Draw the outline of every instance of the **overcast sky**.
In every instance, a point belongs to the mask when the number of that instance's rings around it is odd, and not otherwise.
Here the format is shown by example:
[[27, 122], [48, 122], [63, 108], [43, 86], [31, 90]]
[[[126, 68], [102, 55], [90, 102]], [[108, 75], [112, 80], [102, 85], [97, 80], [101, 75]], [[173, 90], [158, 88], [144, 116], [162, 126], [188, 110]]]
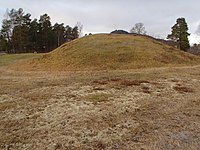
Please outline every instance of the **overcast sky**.
[[51, 18], [52, 23], [58, 22], [68, 24], [71, 26], [75, 25], [78, 21], [82, 23], [84, 27], [84, 33], [107, 33], [112, 31], [116, 29], [123, 29], [129, 31], [136, 23], [140, 22], [144, 23], [148, 34], [154, 36], [164, 38], [171, 32], [171, 28], [175, 23], [177, 18], [182, 17], [186, 18], [189, 27], [189, 31], [191, 34], [191, 38], [190, 36], [191, 43], [198, 42], [200, 43], [200, 39], [196, 37], [196, 31], [200, 22], [200, 0], [0, 0], [0, 18], [1, 22], [7, 9], [17, 8], [23, 8], [26, 13], [32, 13], [32, 18], [36, 18], [38, 19], [41, 14], [47, 13]]

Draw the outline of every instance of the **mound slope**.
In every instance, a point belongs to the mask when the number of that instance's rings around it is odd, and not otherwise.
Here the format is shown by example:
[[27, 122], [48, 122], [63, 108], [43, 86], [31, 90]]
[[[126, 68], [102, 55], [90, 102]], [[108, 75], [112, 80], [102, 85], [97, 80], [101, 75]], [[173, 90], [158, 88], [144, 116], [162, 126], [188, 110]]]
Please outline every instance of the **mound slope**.
[[152, 39], [147, 37], [141, 36], [126, 35], [104, 34], [98, 34], [81, 38], [68, 43], [64, 44], [58, 48], [40, 58], [35, 59], [27, 63], [22, 65], [27, 69], [52, 70], [93, 70], [116, 69], [134, 69], [138, 68], [159, 67], [171, 66], [188, 65], [194, 65], [200, 63], [199, 57], [186, 53]]

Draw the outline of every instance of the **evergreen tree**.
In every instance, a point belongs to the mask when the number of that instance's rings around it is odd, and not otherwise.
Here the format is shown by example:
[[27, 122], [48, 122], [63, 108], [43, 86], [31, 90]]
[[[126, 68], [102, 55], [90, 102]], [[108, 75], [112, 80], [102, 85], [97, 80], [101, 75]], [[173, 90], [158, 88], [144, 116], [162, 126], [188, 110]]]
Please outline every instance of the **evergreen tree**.
[[53, 26], [53, 30], [55, 35], [55, 45], [58, 47], [65, 42], [64, 35], [65, 31], [64, 24], [63, 23], [59, 24], [57, 23]]
[[40, 43], [40, 47], [43, 52], [47, 52], [51, 50], [52, 49], [53, 49], [54, 38], [54, 34], [52, 28], [50, 16], [46, 15], [48, 14], [43, 14], [45, 15], [40, 16], [39, 25], [39, 31]]
[[71, 28], [68, 24], [65, 28], [65, 30], [64, 37], [66, 42], [67, 42], [71, 41], [73, 37], [72, 36], [72, 29], [73, 31], [72, 26]]
[[31, 15], [29, 13], [25, 14], [22, 8], [17, 9], [19, 10], [15, 9], [7, 10], [5, 15], [6, 17], [3, 21], [2, 23], [2, 27], [0, 31], [0, 51], [6, 51], [7, 53], [11, 53], [34, 52], [34, 51], [41, 52], [48, 52], [59, 46], [65, 42], [67, 42], [75, 39], [78, 38], [81, 32], [82, 28], [83, 27], [81, 23], [77, 23], [77, 25], [73, 28], [69, 26], [64, 27], [64, 25], [62, 22], [61, 24], [57, 23], [52, 27], [51, 22], [51, 17], [46, 14], [42, 15], [39, 20], [38, 22], [37, 19], [32, 20], [30, 19]]
[[188, 37], [190, 34], [188, 32], [188, 28], [185, 18], [178, 18], [175, 25], [172, 28], [172, 33], [168, 35], [168, 37], [167, 38], [172, 40], [177, 43], [177, 47], [182, 50], [185, 51], [187, 51], [190, 47], [190, 46], [189, 42]]
[[8, 44], [6, 40], [3, 36], [4, 35], [0, 34], [0, 53], [1, 51], [8, 52], [7, 50], [8, 46]]
[[31, 21], [30, 16], [32, 15], [28, 14], [24, 15], [23, 10], [21, 9], [17, 10], [19, 11], [14, 12], [17, 17], [12, 18], [15, 23], [12, 33], [12, 37], [11, 37], [14, 50], [18, 53], [30, 52], [30, 34], [29, 36], [30, 24]]
[[79, 31], [78, 26], [75, 26], [72, 30], [71, 36], [71, 40], [73, 40], [79, 37]]
[[30, 36], [30, 51], [31, 49], [33, 53], [34, 52], [36, 51], [36, 53], [39, 49], [39, 22], [38, 24], [37, 19], [34, 19], [30, 24], [29, 34]]
[[21, 8], [17, 9], [19, 10], [13, 9], [11, 11], [7, 11], [6, 16], [7, 14], [7, 18], [3, 20], [2, 25], [1, 34], [3, 37], [7, 42], [7, 46], [6, 48], [8, 53], [12, 53], [27, 52], [28, 47], [29, 43], [29, 36], [28, 32], [30, 25], [30, 20], [31, 22], [30, 16], [32, 15], [28, 14], [24, 14], [23, 9]]
[[6, 46], [5, 49], [7, 53], [11, 53], [11, 32], [12, 34], [11, 29], [11, 21], [4, 19], [2, 23], [1, 36], [1, 41], [3, 41], [7, 44], [4, 45]]

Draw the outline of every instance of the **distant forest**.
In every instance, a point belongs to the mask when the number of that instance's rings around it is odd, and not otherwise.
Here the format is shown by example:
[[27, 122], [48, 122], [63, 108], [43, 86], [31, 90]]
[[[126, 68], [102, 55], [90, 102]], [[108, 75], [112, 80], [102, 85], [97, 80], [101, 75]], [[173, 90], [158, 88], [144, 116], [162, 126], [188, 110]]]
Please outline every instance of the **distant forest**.
[[31, 20], [31, 14], [29, 13], [25, 13], [22, 8], [17, 9], [19, 10], [14, 9], [10, 9], [12, 10], [6, 12], [5, 17], [5, 18], [2, 22], [2, 26], [0, 32], [0, 51], [3, 51], [7, 53], [25, 53], [40, 52], [38, 53], [48, 52], [56, 48], [65, 42], [73, 40], [79, 37], [80, 34], [83, 27], [81, 23], [77, 23], [74, 27], [70, 27], [69, 25], [64, 25], [64, 23], [55, 23], [53, 26], [51, 22], [51, 17], [47, 14], [41, 15], [39, 19], [40, 20], [35, 19]]

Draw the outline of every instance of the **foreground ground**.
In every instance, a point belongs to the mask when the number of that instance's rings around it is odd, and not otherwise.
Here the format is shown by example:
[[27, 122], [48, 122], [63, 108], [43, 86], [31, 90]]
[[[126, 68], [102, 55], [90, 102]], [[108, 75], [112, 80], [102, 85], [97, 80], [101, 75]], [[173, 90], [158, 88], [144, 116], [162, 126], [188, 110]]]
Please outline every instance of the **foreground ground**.
[[31, 72], [13, 71], [5, 68], [0, 68], [0, 149], [14, 149], [41, 150], [45, 149], [52, 150], [60, 149], [73, 150], [104, 150], [170, 150], [174, 149], [179, 150], [199, 150], [200, 144], [200, 66], [194, 67], [168, 68], [122, 71], [80, 72], [56, 72], [52, 73], [46, 72]]

